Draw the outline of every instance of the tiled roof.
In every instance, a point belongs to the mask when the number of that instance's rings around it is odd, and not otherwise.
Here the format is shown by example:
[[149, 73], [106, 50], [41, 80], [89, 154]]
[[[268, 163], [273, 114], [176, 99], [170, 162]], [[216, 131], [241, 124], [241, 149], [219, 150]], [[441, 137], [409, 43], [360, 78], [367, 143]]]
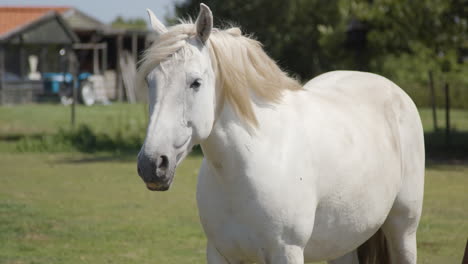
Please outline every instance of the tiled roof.
[[59, 7], [43, 7], [21, 6], [0, 6], [0, 36], [18, 28], [25, 26], [37, 20], [46, 14], [52, 11], [62, 14], [72, 8], [67, 6]]

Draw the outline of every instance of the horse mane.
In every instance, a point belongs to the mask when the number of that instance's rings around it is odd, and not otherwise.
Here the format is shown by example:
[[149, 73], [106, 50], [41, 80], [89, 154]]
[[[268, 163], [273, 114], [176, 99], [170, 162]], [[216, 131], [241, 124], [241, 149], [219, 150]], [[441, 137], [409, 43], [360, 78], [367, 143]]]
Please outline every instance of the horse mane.
[[[225, 30], [214, 29], [208, 40], [209, 51], [217, 82], [221, 86], [223, 98], [229, 102], [239, 116], [249, 123], [258, 126], [258, 122], [254, 113], [252, 103], [252, 95], [261, 101], [277, 103], [281, 101], [283, 90], [299, 90], [303, 88], [298, 81], [290, 77], [278, 67], [276, 63], [265, 53], [260, 42], [242, 34], [239, 28], [233, 27]], [[195, 35], [195, 26], [191, 23], [182, 23], [172, 27], [165, 33], [159, 36], [151, 47], [145, 53], [139, 68], [139, 75], [142, 80], [160, 63], [173, 56], [176, 58], [185, 56], [187, 39]]]

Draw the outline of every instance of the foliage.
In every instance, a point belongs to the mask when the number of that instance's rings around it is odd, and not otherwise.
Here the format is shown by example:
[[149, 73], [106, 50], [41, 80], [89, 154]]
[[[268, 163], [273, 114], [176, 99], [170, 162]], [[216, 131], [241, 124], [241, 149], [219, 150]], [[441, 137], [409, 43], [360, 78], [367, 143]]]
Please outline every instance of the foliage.
[[418, 47], [413, 44], [418, 43], [430, 49], [436, 54], [446, 52], [447, 50], [458, 49], [466, 45], [466, 35], [468, 28], [468, 11], [466, 8], [466, 1], [462, 0], [430, 0], [416, 1], [394, 0], [378, 0], [374, 1], [358, 0], [349, 0], [351, 15], [355, 16], [369, 25], [370, 29], [368, 39], [374, 52], [396, 53], [409, 52], [416, 52]]
[[190, 15], [195, 18], [201, 2], [205, 2], [213, 11], [216, 19], [215, 24], [219, 26], [231, 23], [238, 23], [245, 34], [251, 34], [264, 44], [268, 53], [278, 61], [280, 65], [304, 78], [317, 74], [329, 67], [325, 54], [320, 51], [321, 47], [319, 42], [320, 34], [319, 28], [334, 28], [338, 21], [329, 18], [339, 17], [338, 0], [326, 1], [310, 1], [306, 0], [288, 1], [254, 0], [222, 1], [209, 0], [209, 1], [194, 0], [184, 2], [176, 5], [176, 13], [180, 16]]
[[142, 30], [146, 30], [147, 28], [147, 24], [145, 19], [141, 18], [137, 18], [131, 19], [133, 18], [126, 19], [121, 16], [117, 16], [111, 24], [113, 27], [118, 28], [127, 29]]
[[429, 101], [428, 84], [428, 72], [432, 71], [435, 77], [437, 94], [436, 102], [440, 106], [444, 105], [443, 86], [446, 82], [450, 84], [452, 94], [451, 98], [452, 106], [458, 108], [468, 108], [468, 64], [462, 60], [467, 56], [468, 41], [467, 37], [468, 27], [468, 11], [465, 0], [453, 0], [449, 1], [441, 0], [408, 1], [398, 0], [377, 0], [372, 2], [361, 0], [350, 0], [350, 14], [369, 25], [369, 30], [367, 38], [367, 54], [370, 59], [368, 60], [367, 69], [384, 75], [395, 81], [410, 94], [419, 106], [427, 106]]
[[[433, 71], [437, 82], [449, 82], [453, 91], [452, 101], [455, 107], [468, 108], [468, 64], [465, 60], [468, 55], [468, 11], [465, 0], [430, 0], [416, 1], [394, 0], [334, 0], [330, 1], [308, 0], [283, 1], [279, 0], [240, 0], [222, 1], [208, 0], [204, 1], [214, 12], [215, 24], [219, 26], [232, 21], [239, 24], [245, 33], [254, 35], [264, 44], [267, 51], [284, 68], [305, 81], [323, 72], [342, 69], [370, 71], [384, 75], [402, 86], [415, 100], [419, 106], [428, 106], [428, 70]], [[176, 15], [182, 17], [188, 14], [195, 18], [198, 11], [201, 0], [187, 0], [176, 5]], [[362, 42], [353, 43], [357, 30], [351, 30], [354, 22], [358, 22], [366, 36]], [[440, 84], [437, 88], [442, 92]], [[439, 96], [438, 103], [442, 105]]]
[[380, 62], [374, 61], [374, 63], [379, 63], [373, 68], [377, 68], [379, 73], [394, 81], [408, 93], [418, 106], [429, 106], [430, 96], [428, 82], [430, 70], [433, 74], [436, 103], [440, 107], [445, 107], [445, 97], [444, 86], [446, 82], [450, 85], [450, 93], [451, 107], [456, 108], [468, 108], [468, 70], [466, 65], [455, 63], [457, 58], [456, 53], [452, 51], [446, 54], [445, 58], [449, 61], [453, 62], [452, 70], [448, 72], [443, 72], [438, 61], [433, 59], [433, 51], [424, 46], [415, 44], [418, 53], [387, 54], [383, 59], [379, 59]]

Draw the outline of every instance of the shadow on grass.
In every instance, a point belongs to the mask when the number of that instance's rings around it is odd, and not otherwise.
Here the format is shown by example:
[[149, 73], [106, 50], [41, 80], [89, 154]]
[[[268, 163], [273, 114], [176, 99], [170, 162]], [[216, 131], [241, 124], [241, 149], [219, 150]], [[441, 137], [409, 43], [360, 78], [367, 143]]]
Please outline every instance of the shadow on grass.
[[19, 152], [46, 152], [50, 153], [59, 152], [80, 152], [85, 153], [108, 152], [116, 154], [138, 152], [141, 142], [143, 142], [144, 135], [142, 133], [125, 131], [117, 131], [113, 134], [99, 133], [92, 130], [89, 126], [82, 125], [77, 128], [69, 130], [61, 129], [52, 134], [20, 135], [16, 134], [0, 136], [0, 140], [7, 141], [16, 141], [16, 150]]
[[[29, 135], [15, 134], [0, 135], [0, 141], [14, 143], [16, 152], [63, 153], [83, 153], [77, 158], [68, 158], [58, 162], [77, 163], [110, 162], [126, 162], [135, 161], [138, 153], [144, 140], [144, 132], [127, 130], [115, 131], [112, 133], [99, 133], [91, 129], [89, 126], [82, 125], [73, 130], [60, 129], [56, 132], [51, 134], [33, 134]], [[190, 155], [195, 156], [202, 156], [201, 148], [197, 145], [193, 149]]]
[[87, 156], [78, 158], [67, 158], [58, 160], [57, 163], [83, 164], [91, 163], [110, 162], [136, 162], [137, 158], [137, 154], [134, 152], [127, 152], [123, 153], [103, 153], [95, 154], [91, 156]]
[[[139, 149], [135, 151], [131, 151], [116, 153], [117, 152], [105, 153], [96, 153], [91, 156], [87, 156], [78, 158], [70, 158], [62, 159], [57, 162], [62, 163], [84, 164], [88, 163], [109, 162], [137, 162], [137, 156]], [[203, 154], [199, 145], [194, 147], [189, 155], [195, 157], [202, 157]]]
[[435, 165], [468, 165], [468, 131], [459, 131], [453, 130], [451, 131], [448, 139], [445, 130], [442, 130], [425, 133], [425, 141], [427, 166], [429, 167]]
[[[58, 160], [57, 163], [81, 164], [95, 163], [106, 162], [137, 162], [137, 154], [128, 152], [126, 153], [120, 153], [118, 154], [114, 153], [93, 155], [93, 156], [77, 158], [67, 158]], [[200, 152], [193, 152], [189, 154], [191, 155], [190, 156], [198, 157], [202, 157], [204, 155]]]
[[10, 142], [19, 141], [27, 137], [34, 139], [39, 139], [45, 135], [43, 134], [31, 134], [27, 135], [21, 134], [0, 134], [0, 141], [5, 141]]
[[[144, 140], [144, 132], [132, 132], [129, 130], [118, 131], [112, 134], [98, 133], [94, 131], [86, 125], [81, 125], [77, 129], [69, 130], [60, 129], [55, 134], [40, 134], [24, 135], [18, 134], [0, 135], [0, 141], [16, 142], [16, 150], [19, 152], [45, 152], [49, 153], [60, 152], [79, 152], [87, 154], [94, 154], [83, 158], [73, 159], [67, 160], [67, 162], [80, 163], [111, 161], [134, 161], [139, 151]], [[468, 165], [468, 131], [462, 131], [452, 130], [448, 140], [444, 130], [425, 133], [426, 158], [428, 167], [440, 165], [453, 165], [455, 164]], [[200, 146], [195, 146], [190, 155], [203, 156]]]

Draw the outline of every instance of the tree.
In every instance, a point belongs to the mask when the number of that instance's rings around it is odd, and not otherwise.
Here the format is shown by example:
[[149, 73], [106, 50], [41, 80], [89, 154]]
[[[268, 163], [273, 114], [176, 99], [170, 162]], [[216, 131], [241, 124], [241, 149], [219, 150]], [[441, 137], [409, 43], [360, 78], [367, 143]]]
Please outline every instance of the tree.
[[[353, 16], [369, 25], [368, 40], [369, 70], [380, 73], [396, 81], [411, 95], [418, 105], [426, 105], [428, 101], [427, 94], [428, 71], [433, 71], [439, 82], [435, 84], [441, 88], [443, 82], [449, 82], [454, 95], [452, 102], [454, 107], [468, 107], [468, 66], [465, 61], [468, 54], [468, 2], [464, 0], [372, 0], [348, 0], [349, 16]], [[441, 96], [438, 102], [443, 102]]]
[[350, 14], [367, 23], [370, 27], [368, 38], [370, 45], [370, 50], [374, 56], [378, 56], [392, 54], [417, 53], [421, 47], [428, 48], [433, 52], [434, 58], [452, 51], [461, 51], [463, 47], [467, 45], [468, 17], [468, 2], [465, 0], [425, 0], [417, 1], [395, 0], [377, 0], [373, 1], [363, 0], [349, 0]]
[[[452, 87], [459, 96], [453, 99], [454, 106], [468, 107], [468, 93], [464, 87], [468, 87], [468, 67], [465, 61], [468, 56], [468, 5], [467, 0], [291, 0], [231, 0], [227, 1], [205, 0], [204, 2], [212, 9], [215, 20], [215, 26], [222, 27], [232, 23], [241, 27], [244, 34], [251, 34], [264, 44], [265, 49], [283, 68], [295, 74], [303, 80], [307, 80], [321, 73], [332, 70], [364, 70], [381, 74], [395, 81], [410, 93], [420, 106], [428, 101], [425, 94], [428, 70], [433, 70], [435, 74], [451, 80]], [[198, 13], [201, 0], [186, 0], [176, 5], [176, 16], [183, 17], [189, 15], [194, 19]], [[351, 34], [348, 29], [352, 23], [366, 26], [363, 46], [350, 45]]]

